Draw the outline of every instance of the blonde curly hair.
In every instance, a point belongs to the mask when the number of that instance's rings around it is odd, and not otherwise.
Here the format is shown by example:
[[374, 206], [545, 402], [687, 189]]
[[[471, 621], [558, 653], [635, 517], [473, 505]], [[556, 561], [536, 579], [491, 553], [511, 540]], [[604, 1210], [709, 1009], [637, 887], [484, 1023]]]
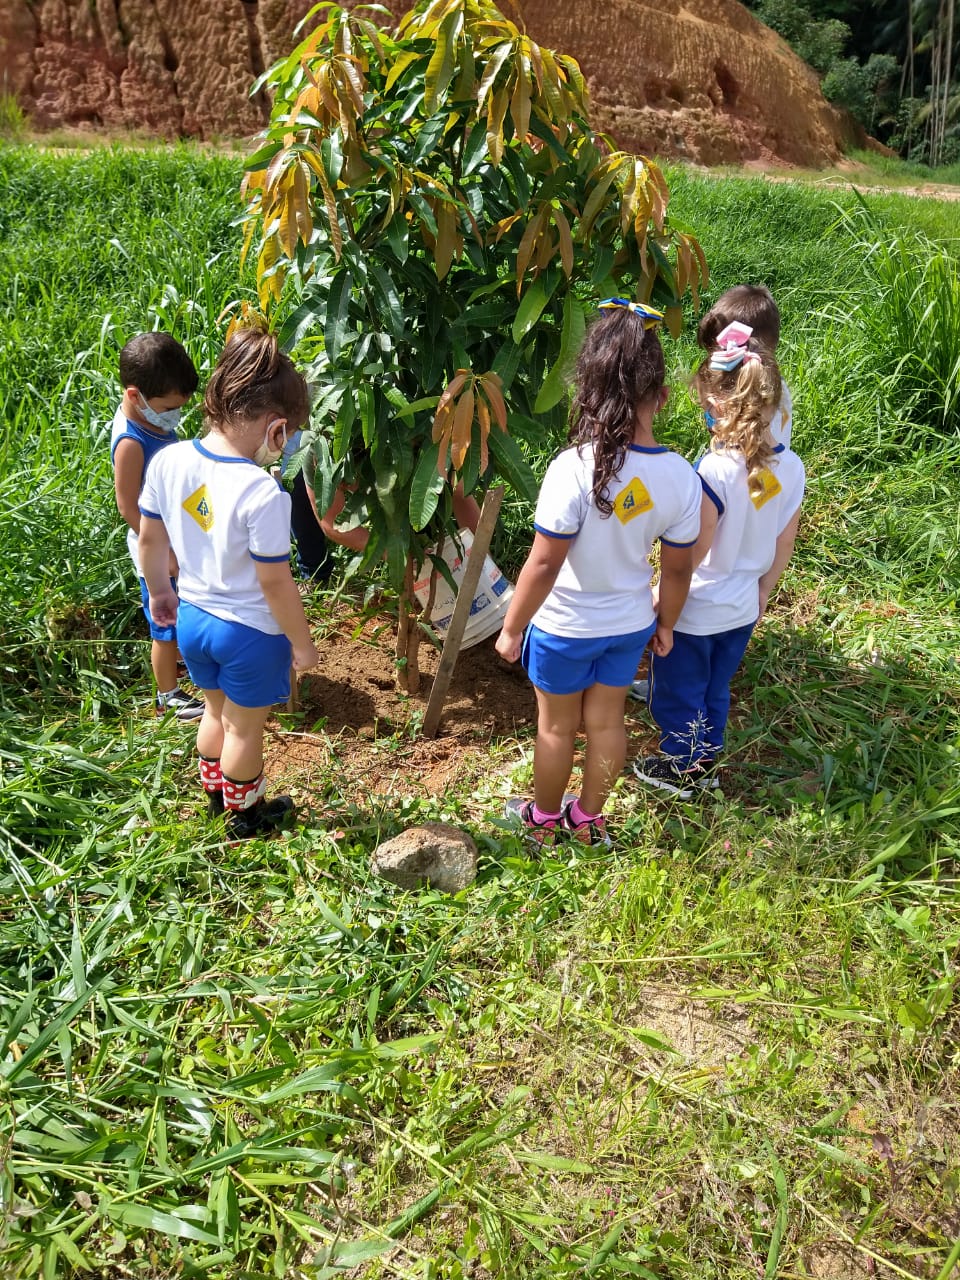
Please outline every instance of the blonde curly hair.
[[769, 436], [770, 421], [782, 399], [782, 378], [778, 364], [768, 349], [751, 337], [747, 344], [748, 356], [737, 367], [727, 370], [712, 368], [709, 356], [700, 366], [693, 377], [693, 386], [702, 406], [712, 414], [714, 419], [711, 429], [711, 449], [716, 452], [736, 449], [743, 455], [747, 469], [748, 487], [752, 498], [764, 492], [760, 474], [774, 460], [774, 449]]

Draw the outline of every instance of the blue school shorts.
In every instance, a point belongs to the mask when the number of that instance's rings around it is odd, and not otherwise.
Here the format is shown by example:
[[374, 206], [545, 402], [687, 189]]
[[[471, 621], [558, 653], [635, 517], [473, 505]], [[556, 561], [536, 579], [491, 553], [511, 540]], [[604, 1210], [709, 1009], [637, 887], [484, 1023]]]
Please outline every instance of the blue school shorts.
[[[149, 593], [145, 579], [140, 576], [139, 581], [143, 612], [148, 624], [151, 639], [161, 641], [175, 641], [177, 637], [176, 626], [158, 626], [153, 620], [149, 610]], [[176, 581], [171, 577], [170, 582], [172, 587], [176, 590]]]
[[248, 708], [265, 707], [288, 700], [290, 693], [290, 674], [292, 647], [286, 636], [269, 634], [238, 622], [221, 619], [193, 605], [180, 600], [177, 631], [181, 653], [186, 663], [191, 680], [201, 690], [220, 690], [236, 705]]
[[547, 693], [561, 695], [580, 692], [596, 684], [614, 687], [628, 687], [634, 680], [641, 657], [656, 628], [656, 622], [644, 629], [624, 635], [592, 638], [559, 637], [546, 632], [532, 624], [527, 627], [520, 658], [534, 686]]

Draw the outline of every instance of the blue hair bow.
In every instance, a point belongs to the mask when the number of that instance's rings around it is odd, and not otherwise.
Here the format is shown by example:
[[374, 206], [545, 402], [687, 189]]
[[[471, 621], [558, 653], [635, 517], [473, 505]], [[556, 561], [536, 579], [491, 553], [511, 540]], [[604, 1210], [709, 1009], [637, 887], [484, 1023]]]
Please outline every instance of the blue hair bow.
[[645, 329], [651, 329], [663, 322], [664, 313], [646, 304], [632, 301], [622, 297], [611, 297], [601, 301], [598, 305], [598, 309], [624, 308], [633, 312], [642, 320]]

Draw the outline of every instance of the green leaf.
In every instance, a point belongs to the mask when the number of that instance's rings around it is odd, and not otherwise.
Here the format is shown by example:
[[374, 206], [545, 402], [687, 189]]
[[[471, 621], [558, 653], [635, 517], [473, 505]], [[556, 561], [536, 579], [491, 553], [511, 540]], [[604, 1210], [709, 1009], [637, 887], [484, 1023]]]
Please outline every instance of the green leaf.
[[456, 65], [456, 29], [460, 21], [460, 14], [454, 10], [445, 18], [435, 36], [435, 48], [427, 68], [425, 78], [424, 109], [431, 117], [436, 112], [440, 100], [451, 82]]
[[340, 353], [351, 299], [352, 285], [352, 277], [350, 271], [342, 270], [334, 276], [328, 297], [324, 337], [327, 356], [331, 364], [335, 363]]
[[496, 428], [490, 430], [489, 439], [490, 451], [500, 473], [522, 497], [532, 505], [536, 502], [538, 491], [536, 479], [517, 442], [509, 435]]
[[562, 400], [566, 390], [574, 359], [583, 340], [585, 328], [585, 317], [582, 305], [569, 291], [565, 297], [560, 351], [557, 360], [544, 379], [534, 405], [534, 413], [545, 413]]
[[357, 397], [358, 397], [362, 434], [364, 445], [369, 449], [374, 438], [376, 422], [374, 388], [368, 383], [364, 383], [358, 390]]
[[537, 279], [524, 295], [517, 310], [513, 323], [512, 330], [513, 341], [519, 344], [523, 338], [533, 327], [539, 319], [549, 299], [549, 295], [545, 289], [541, 280]]
[[393, 282], [387, 273], [378, 264], [371, 264], [369, 270], [375, 291], [383, 305], [381, 317], [385, 322], [386, 329], [396, 341], [403, 341], [405, 334], [404, 318], [399, 296]]
[[[217, 1245], [219, 1241], [217, 1234], [173, 1214], [152, 1208], [147, 1205], [118, 1202], [109, 1202], [105, 1208], [111, 1221], [123, 1226], [132, 1226], [154, 1231], [166, 1236], [193, 1240], [202, 1243]], [[207, 1211], [195, 1206], [201, 1221], [207, 1221]]]
[[426, 526], [436, 511], [445, 481], [437, 470], [439, 445], [432, 443], [421, 452], [411, 485], [409, 504], [409, 514], [412, 527], [418, 532]]

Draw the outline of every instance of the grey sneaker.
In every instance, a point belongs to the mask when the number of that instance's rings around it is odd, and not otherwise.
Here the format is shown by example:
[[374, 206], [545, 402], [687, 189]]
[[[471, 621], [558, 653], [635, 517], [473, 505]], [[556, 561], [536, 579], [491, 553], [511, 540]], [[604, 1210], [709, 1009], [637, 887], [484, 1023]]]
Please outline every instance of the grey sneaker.
[[194, 721], [201, 718], [204, 713], [205, 705], [203, 701], [197, 699], [178, 688], [165, 695], [157, 693], [155, 707], [157, 716], [162, 716], [169, 712], [173, 713], [176, 719], [180, 721]]
[[648, 683], [646, 679], [633, 681], [627, 693], [628, 698], [644, 704], [646, 704], [648, 696]]

